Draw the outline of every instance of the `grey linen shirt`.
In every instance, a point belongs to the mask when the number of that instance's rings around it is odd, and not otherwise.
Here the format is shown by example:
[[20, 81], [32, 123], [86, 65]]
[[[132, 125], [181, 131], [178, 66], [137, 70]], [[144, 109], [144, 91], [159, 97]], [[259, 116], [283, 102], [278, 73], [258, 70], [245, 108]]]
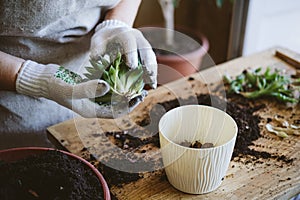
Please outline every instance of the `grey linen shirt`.
[[[93, 33], [94, 28], [100, 23], [105, 11], [115, 6], [121, 0], [14, 0], [0, 0], [0, 51], [25, 59], [29, 59], [43, 64], [47, 64], [51, 63], [60, 65], [80, 73], [88, 60], [88, 53], [90, 45], [90, 39]], [[75, 113], [63, 107], [52, 101], [42, 98], [35, 98], [7, 91], [0, 91], [0, 149], [19, 146], [49, 146], [45, 133], [47, 127], [74, 117]]]

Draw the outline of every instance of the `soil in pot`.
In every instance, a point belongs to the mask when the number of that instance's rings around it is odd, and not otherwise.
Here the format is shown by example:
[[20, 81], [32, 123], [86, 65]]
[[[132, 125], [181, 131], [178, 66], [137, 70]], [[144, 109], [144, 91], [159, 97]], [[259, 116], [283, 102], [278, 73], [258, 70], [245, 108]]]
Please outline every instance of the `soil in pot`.
[[70, 157], [60, 151], [50, 150], [36, 155], [32, 155], [20, 160], [13, 162], [8, 162], [0, 161], [0, 200], [15, 200], [17, 199], [28, 200], [44, 199], [42, 200], [84, 200], [103, 199], [103, 190], [100, 182], [91, 169], [87, 168], [81, 161]]
[[193, 148], [200, 148], [198, 149], [203, 148], [201, 149], [207, 148], [211, 148], [215, 146], [211, 143], [203, 143], [203, 145], [200, 141], [196, 140], [197, 141], [191, 142], [185, 141], [180, 143], [179, 145], [186, 147]]

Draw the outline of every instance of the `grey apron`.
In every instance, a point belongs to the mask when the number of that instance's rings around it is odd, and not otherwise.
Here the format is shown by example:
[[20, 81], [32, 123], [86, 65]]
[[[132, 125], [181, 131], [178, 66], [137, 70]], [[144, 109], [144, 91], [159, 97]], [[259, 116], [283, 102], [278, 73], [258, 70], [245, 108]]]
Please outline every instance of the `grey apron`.
[[[0, 0], [0, 51], [25, 59], [29, 59], [44, 64], [52, 63], [61, 65], [79, 73], [87, 62], [91, 36], [96, 25], [100, 22], [106, 10], [115, 6], [119, 0], [31, 0]], [[14, 92], [0, 91], [0, 149], [21, 146], [51, 146], [46, 136], [46, 128], [54, 124], [73, 118], [76, 114], [52, 101], [46, 99], [40, 98], [39, 99], [18, 94]]]

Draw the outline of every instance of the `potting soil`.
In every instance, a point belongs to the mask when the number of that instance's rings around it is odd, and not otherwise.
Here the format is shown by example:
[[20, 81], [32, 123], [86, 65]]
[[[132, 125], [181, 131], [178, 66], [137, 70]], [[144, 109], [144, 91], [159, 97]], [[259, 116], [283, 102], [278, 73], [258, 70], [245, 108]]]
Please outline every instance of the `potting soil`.
[[58, 151], [50, 150], [43, 153], [27, 157], [27, 158], [11, 163], [6, 163], [0, 160], [0, 200], [35, 200], [39, 199], [46, 200], [96, 200], [103, 199], [103, 191], [101, 183], [90, 168], [87, 168], [82, 161], [76, 159], [68, 156]]

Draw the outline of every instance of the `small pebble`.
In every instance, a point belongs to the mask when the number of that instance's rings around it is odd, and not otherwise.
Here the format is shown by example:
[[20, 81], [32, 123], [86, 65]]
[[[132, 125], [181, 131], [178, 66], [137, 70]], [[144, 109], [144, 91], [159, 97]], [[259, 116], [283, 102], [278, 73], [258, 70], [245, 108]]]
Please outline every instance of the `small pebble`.
[[205, 143], [200, 147], [203, 148], [210, 148], [215, 146], [211, 143]]
[[192, 144], [190, 142], [184, 141], [186, 142], [181, 142], [180, 145], [186, 147], [188, 147]]

